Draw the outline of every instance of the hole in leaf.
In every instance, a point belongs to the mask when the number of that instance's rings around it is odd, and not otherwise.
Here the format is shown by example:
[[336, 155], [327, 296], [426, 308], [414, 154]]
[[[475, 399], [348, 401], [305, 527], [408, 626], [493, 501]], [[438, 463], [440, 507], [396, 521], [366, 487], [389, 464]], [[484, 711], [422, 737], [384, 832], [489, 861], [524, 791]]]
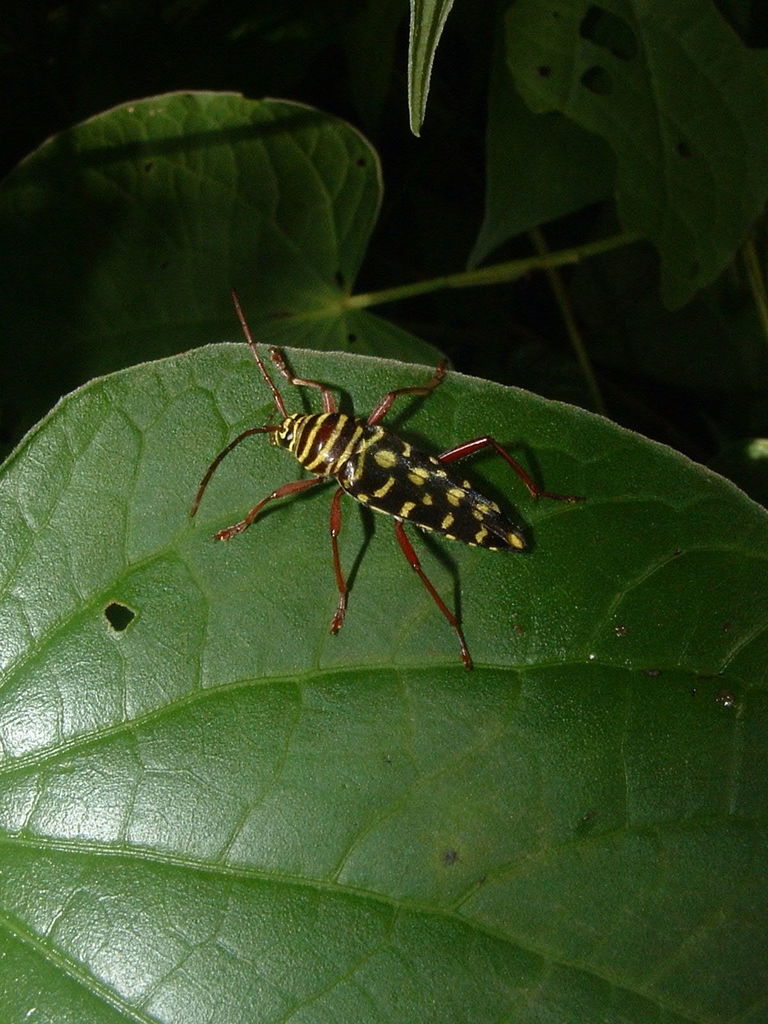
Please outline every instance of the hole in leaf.
[[581, 77], [581, 83], [590, 91], [598, 95], [610, 95], [613, 90], [612, 80], [610, 74], [602, 67], [595, 65], [586, 70]]
[[111, 602], [104, 610], [104, 614], [112, 629], [117, 632], [122, 632], [128, 627], [135, 617], [135, 612], [127, 606], [118, 602]]
[[592, 810], [585, 813], [578, 821], [575, 830], [577, 835], [584, 836], [591, 832], [596, 824], [597, 812]]
[[629, 23], [623, 18], [597, 5], [592, 5], [587, 11], [580, 24], [579, 30], [581, 37], [605, 50], [615, 57], [622, 60], [631, 60], [636, 57], [638, 50], [637, 38]]

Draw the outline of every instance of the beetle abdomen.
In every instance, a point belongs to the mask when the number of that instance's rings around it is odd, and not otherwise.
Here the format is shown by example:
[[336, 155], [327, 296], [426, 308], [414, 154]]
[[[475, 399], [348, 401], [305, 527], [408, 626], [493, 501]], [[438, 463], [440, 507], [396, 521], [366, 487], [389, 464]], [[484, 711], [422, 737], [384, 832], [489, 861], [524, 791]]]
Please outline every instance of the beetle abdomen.
[[362, 503], [375, 510], [412, 523], [419, 527], [468, 544], [496, 550], [522, 550], [527, 546], [523, 535], [494, 502], [474, 489], [468, 481], [458, 482], [450, 477], [438, 459], [419, 450], [384, 428], [356, 421], [360, 433], [351, 456], [334, 473], [346, 491]]

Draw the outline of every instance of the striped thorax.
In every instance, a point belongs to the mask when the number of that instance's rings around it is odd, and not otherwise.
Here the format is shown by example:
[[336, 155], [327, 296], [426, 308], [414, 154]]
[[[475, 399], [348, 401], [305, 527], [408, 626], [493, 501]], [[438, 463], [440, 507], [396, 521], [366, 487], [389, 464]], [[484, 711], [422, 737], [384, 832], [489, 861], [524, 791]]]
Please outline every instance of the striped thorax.
[[337, 476], [360, 443], [363, 431], [361, 421], [336, 411], [317, 414], [291, 414], [284, 419], [272, 436], [273, 443], [290, 451], [306, 470], [319, 476]]

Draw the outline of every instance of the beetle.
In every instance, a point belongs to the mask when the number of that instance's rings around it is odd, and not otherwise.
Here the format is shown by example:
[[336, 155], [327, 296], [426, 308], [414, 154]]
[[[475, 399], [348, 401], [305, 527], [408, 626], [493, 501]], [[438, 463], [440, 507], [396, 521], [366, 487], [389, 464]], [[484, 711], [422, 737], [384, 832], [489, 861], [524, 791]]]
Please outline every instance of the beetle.
[[248, 436], [269, 432], [271, 443], [290, 452], [311, 476], [280, 485], [252, 507], [243, 519], [214, 533], [214, 539], [228, 541], [249, 527], [269, 502], [300, 493], [333, 480], [338, 484], [330, 503], [330, 534], [334, 571], [339, 597], [329, 631], [334, 634], [342, 628], [347, 608], [348, 589], [340, 560], [338, 539], [342, 524], [341, 497], [346, 493], [367, 507], [393, 517], [396, 538], [404, 555], [458, 638], [462, 663], [469, 670], [473, 665], [462, 628], [425, 573], [404, 528], [404, 523], [471, 545], [499, 551], [520, 552], [529, 547], [521, 528], [510, 520], [497, 503], [477, 491], [468, 480], [457, 480], [443, 467], [491, 447], [511, 466], [534, 498], [544, 497], [570, 502], [584, 500], [578, 497], [541, 490], [522, 466], [490, 435], [468, 440], [435, 456], [421, 451], [380, 424], [398, 398], [405, 396], [427, 396], [443, 381], [447, 363], [439, 364], [428, 383], [387, 392], [366, 419], [338, 412], [336, 401], [326, 384], [292, 375], [279, 348], [268, 349], [276, 370], [292, 386], [319, 390], [322, 400], [322, 413], [288, 413], [283, 399], [261, 357], [235, 290], [231, 292], [232, 300], [247, 343], [272, 396], [281, 422], [248, 428], [236, 436], [211, 462], [198, 488], [189, 514], [195, 515], [212, 476], [224, 458]]

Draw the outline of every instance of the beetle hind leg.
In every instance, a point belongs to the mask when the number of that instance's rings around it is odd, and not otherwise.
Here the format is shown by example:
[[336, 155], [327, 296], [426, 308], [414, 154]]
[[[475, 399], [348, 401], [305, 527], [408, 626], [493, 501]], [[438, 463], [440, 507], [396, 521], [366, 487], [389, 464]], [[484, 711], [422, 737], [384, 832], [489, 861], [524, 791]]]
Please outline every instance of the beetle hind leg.
[[581, 496], [561, 494], [544, 490], [538, 486], [530, 475], [519, 462], [512, 457], [500, 443], [490, 436], [485, 436], [470, 440], [446, 451], [437, 456], [439, 463], [449, 463], [470, 456], [483, 449], [491, 447], [508, 463], [526, 487], [533, 498], [537, 499], [541, 497], [568, 502], [579, 502], [585, 500]]
[[341, 568], [338, 539], [341, 528], [341, 510], [340, 499], [344, 492], [343, 488], [339, 487], [334, 494], [331, 504], [330, 521], [330, 533], [332, 548], [334, 569], [339, 595], [339, 602], [330, 627], [330, 631], [333, 635], [341, 629], [346, 615], [348, 587]]
[[411, 543], [406, 534], [401, 521], [397, 520], [395, 524], [395, 533], [402, 551], [412, 568], [419, 577], [432, 598], [453, 629], [459, 642], [461, 657], [464, 665], [469, 671], [474, 667], [463, 632], [456, 617], [450, 610], [437, 592], [433, 585], [424, 572], [419, 559]]

